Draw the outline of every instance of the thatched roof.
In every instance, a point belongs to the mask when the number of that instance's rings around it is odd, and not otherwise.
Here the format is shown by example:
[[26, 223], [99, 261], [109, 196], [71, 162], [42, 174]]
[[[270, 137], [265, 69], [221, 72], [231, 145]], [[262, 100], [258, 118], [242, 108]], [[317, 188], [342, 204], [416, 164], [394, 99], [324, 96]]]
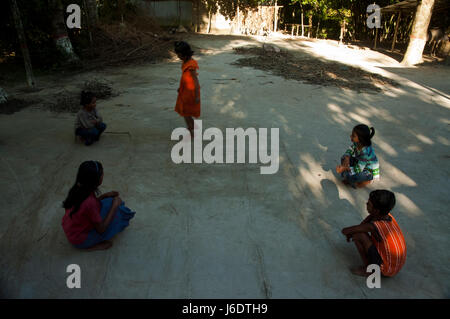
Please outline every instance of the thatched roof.
[[[396, 13], [394, 12], [410, 13], [415, 11], [420, 1], [421, 0], [406, 0], [398, 3], [394, 4], [381, 8], [381, 12], [384, 13]], [[448, 0], [435, 0], [435, 2], [434, 11], [438, 11], [443, 10], [450, 8], [450, 1]]]

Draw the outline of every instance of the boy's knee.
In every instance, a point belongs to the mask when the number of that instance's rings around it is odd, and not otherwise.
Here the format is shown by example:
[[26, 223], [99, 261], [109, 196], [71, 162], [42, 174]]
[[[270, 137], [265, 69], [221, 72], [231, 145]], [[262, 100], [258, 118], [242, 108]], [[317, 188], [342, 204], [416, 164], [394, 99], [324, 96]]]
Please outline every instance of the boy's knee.
[[353, 234], [352, 237], [354, 240], [362, 242], [370, 241], [370, 236], [369, 238], [368, 234], [364, 233], [355, 233], [357, 234]]

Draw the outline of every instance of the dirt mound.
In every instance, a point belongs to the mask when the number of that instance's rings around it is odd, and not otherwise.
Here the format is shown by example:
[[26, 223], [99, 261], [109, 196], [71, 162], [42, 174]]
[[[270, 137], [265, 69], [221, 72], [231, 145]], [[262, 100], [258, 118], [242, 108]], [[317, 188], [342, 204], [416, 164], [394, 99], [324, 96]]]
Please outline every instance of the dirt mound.
[[101, 79], [92, 79], [94, 80], [87, 81], [84, 83], [83, 88], [84, 91], [89, 91], [93, 93], [96, 97], [98, 99], [107, 99], [113, 96], [117, 96], [118, 94], [113, 92], [113, 89], [110, 83], [105, 80]]
[[[48, 104], [48, 108], [53, 112], [60, 113], [64, 112], [73, 113], [77, 113], [80, 109], [80, 91], [70, 91], [64, 90], [59, 92], [55, 95], [53, 100], [57, 101], [56, 102]], [[114, 96], [120, 95], [114, 91], [110, 83], [105, 80], [101, 79], [93, 79], [84, 83], [82, 90], [89, 91], [93, 93], [97, 99], [107, 99]]]
[[124, 23], [106, 24], [100, 24], [97, 29], [93, 32], [93, 47], [82, 52], [86, 58], [85, 65], [87, 68], [91, 67], [122, 65], [152, 61], [172, 57], [173, 43], [176, 39], [176, 36], [170, 35], [159, 27], [151, 18], [139, 15], [127, 19]]
[[316, 58], [310, 57], [301, 59], [285, 51], [278, 52], [265, 50], [259, 47], [234, 48], [236, 54], [245, 55], [252, 55], [252, 57], [242, 58], [233, 63], [235, 65], [252, 67], [256, 69], [264, 70], [285, 78], [301, 81], [311, 84], [326, 86], [334, 86], [351, 89], [359, 92], [365, 90], [378, 92], [383, 90], [380, 86], [398, 86], [397, 82], [379, 75], [368, 72], [361, 69], [335, 62], [324, 61]]

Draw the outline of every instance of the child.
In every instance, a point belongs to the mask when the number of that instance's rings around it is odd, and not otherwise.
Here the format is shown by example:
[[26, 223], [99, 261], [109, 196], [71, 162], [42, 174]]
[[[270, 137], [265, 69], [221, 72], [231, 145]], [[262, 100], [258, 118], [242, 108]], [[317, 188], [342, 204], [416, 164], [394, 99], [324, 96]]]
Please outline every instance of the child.
[[364, 265], [356, 268], [352, 269], [352, 273], [366, 277], [371, 274], [366, 272], [367, 266], [371, 264], [379, 264], [382, 275], [391, 277], [398, 273], [404, 264], [406, 259], [406, 244], [402, 233], [396, 221], [390, 212], [395, 205], [395, 196], [392, 192], [385, 190], [378, 190], [370, 192], [367, 208], [369, 215], [360, 225], [345, 228], [341, 231], [347, 238], [348, 243], [352, 238], [362, 258]]
[[179, 114], [184, 117], [188, 129], [193, 137], [194, 131], [194, 122], [193, 117], [198, 118], [200, 115], [200, 88], [197, 70], [199, 69], [197, 61], [192, 58], [193, 53], [188, 43], [182, 41], [178, 42], [175, 42], [175, 52], [179, 59], [183, 60], [182, 67], [182, 73], [175, 110]]
[[102, 118], [99, 114], [96, 109], [96, 99], [95, 95], [91, 92], [82, 91], [81, 95], [81, 99], [80, 103], [83, 107], [77, 114], [75, 126], [75, 135], [80, 137], [84, 139], [85, 145], [89, 146], [94, 142], [99, 140], [100, 136], [106, 128], [106, 124], [102, 122]]
[[129, 225], [129, 220], [134, 217], [134, 212], [125, 207], [117, 191], [110, 192], [97, 197], [98, 188], [102, 183], [104, 174], [102, 164], [94, 161], [86, 161], [81, 164], [77, 174], [76, 181], [63, 204], [65, 210], [65, 214], [62, 220], [62, 226], [69, 241], [77, 248], [94, 250], [101, 249], [109, 249], [112, 245], [111, 238]]
[[375, 131], [373, 127], [369, 129], [366, 125], [361, 124], [356, 126], [355, 126], [350, 137], [353, 143], [341, 158], [341, 165], [336, 166], [336, 170], [343, 178], [344, 183], [350, 184], [353, 188], [358, 187], [363, 187], [372, 181], [380, 178], [379, 165], [378, 160], [372, 147], [371, 139], [374, 135]]

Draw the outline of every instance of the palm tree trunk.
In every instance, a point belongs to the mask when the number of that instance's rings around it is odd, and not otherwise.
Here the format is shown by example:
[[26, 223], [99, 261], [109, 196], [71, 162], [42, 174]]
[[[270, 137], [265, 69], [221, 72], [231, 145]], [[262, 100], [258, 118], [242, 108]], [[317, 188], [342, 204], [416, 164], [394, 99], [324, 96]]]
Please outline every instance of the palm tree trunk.
[[211, 30], [211, 24], [212, 16], [211, 7], [208, 12], [208, 22], [207, 33], [209, 34]]
[[[11, 8], [14, 19], [15, 26], [17, 31], [25, 66], [27, 82], [30, 87], [34, 87], [35, 83], [33, 74], [31, 61], [26, 41], [25, 33], [24, 31], [19, 9], [16, 0], [11, 0]], [[3, 96], [3, 89], [2, 91], [2, 96], [0, 96], [0, 101], [6, 100], [6, 91]]]
[[435, 2], [435, 0], [422, 0], [422, 2], [418, 5], [412, 30], [408, 47], [402, 62], [403, 65], [409, 66], [417, 64], [423, 62], [422, 57], [423, 52], [426, 42], [427, 36], [427, 32]]
[[52, 23], [53, 27], [53, 36], [55, 40], [55, 44], [58, 50], [62, 53], [68, 63], [69, 62], [78, 61], [79, 59], [74, 51], [66, 29], [66, 25], [64, 17], [64, 13], [62, 4], [60, 0], [52, 0], [53, 12], [53, 19]]

